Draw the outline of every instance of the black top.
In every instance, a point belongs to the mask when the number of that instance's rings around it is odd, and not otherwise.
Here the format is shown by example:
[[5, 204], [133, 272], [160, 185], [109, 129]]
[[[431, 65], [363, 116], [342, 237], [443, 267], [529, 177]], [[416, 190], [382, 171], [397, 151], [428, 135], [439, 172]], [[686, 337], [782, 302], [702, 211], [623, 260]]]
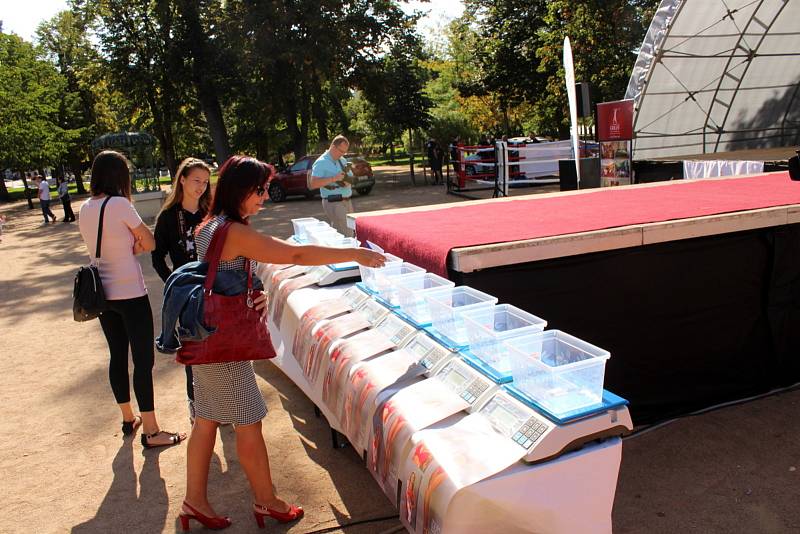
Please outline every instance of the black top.
[[[156, 246], [151, 255], [153, 266], [160, 277], [165, 282], [173, 270], [189, 262], [197, 259], [194, 236], [197, 225], [203, 220], [205, 213], [199, 210], [195, 213], [184, 210], [179, 202], [167, 210], [159, 214], [154, 233]], [[167, 264], [165, 258], [168, 253], [172, 264], [172, 270]], [[183, 218], [183, 224], [181, 224], [181, 214]]]

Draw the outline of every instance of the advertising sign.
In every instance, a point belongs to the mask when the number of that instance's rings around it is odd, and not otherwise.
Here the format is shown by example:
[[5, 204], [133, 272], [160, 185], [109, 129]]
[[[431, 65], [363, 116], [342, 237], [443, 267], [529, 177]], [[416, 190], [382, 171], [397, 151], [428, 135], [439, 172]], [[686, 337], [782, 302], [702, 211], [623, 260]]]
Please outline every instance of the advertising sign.
[[634, 103], [632, 99], [612, 102], [597, 104], [597, 116], [598, 138], [600, 143], [601, 161], [601, 183], [603, 187], [631, 184], [632, 170], [631, 142], [633, 134], [633, 119]]

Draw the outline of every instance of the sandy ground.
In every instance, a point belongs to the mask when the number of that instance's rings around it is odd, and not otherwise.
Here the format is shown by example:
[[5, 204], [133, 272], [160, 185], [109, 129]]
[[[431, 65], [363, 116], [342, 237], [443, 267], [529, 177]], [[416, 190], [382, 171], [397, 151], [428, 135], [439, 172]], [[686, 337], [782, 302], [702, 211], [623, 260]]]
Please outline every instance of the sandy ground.
[[[76, 324], [71, 318], [70, 297], [73, 272], [87, 257], [75, 223], [40, 227], [40, 212], [19, 203], [0, 207], [9, 219], [0, 249], [0, 476], [2, 483], [0, 532], [179, 532], [178, 515], [184, 489], [185, 445], [144, 452], [138, 439], [122, 438], [119, 415], [107, 379], [107, 348], [97, 321]], [[800, 390], [682, 420], [626, 441], [614, 515], [616, 533], [769, 533], [800, 532]], [[306, 507], [306, 517], [292, 526], [269, 525], [268, 532], [309, 533], [313, 532], [386, 533], [400, 530], [396, 514], [352, 449], [332, 450], [327, 422], [314, 416], [311, 402], [271, 364], [262, 361], [255, 366], [270, 411], [263, 426], [279, 494]], [[235, 519], [230, 532], [257, 532], [250, 510], [250, 492], [236, 456], [233, 429], [222, 428], [211, 464], [210, 497], [217, 509]], [[382, 170], [372, 195], [354, 200], [359, 211], [456, 201], [439, 187], [413, 186], [402, 168]], [[157, 354], [154, 372], [157, 411], [163, 429], [188, 430], [183, 370], [167, 356]], [[254, 220], [260, 230], [278, 236], [290, 235], [292, 217], [321, 216], [320, 201], [292, 200], [277, 205], [269, 204]], [[161, 283], [146, 256], [141, 258], [156, 321], [160, 321]], [[522, 192], [551, 192], [551, 186]], [[52, 207], [60, 219], [61, 207]]]

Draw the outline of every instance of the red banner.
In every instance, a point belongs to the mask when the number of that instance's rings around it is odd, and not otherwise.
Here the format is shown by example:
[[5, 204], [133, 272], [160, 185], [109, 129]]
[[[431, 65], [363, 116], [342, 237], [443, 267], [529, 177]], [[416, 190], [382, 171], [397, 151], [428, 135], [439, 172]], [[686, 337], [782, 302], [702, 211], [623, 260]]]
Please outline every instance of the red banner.
[[634, 101], [631, 99], [597, 104], [598, 141], [605, 141], [629, 140], [633, 139], [633, 121]]

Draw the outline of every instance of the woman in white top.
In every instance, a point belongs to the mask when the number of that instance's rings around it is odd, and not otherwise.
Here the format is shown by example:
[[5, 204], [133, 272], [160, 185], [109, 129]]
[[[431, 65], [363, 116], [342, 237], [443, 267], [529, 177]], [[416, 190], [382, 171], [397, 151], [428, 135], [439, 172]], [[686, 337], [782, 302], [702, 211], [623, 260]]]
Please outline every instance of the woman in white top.
[[[122, 432], [127, 435], [133, 434], [139, 426], [143, 425], [142, 443], [145, 448], [178, 444], [186, 435], [160, 431], [155, 414], [152, 375], [154, 360], [154, 332], [152, 312], [140, 265], [134, 255], [151, 251], [154, 247], [154, 237], [130, 202], [131, 186], [128, 160], [122, 155], [113, 151], [103, 151], [94, 159], [90, 186], [92, 197], [81, 206], [79, 224], [80, 231], [92, 261], [94, 261], [101, 207], [105, 204], [101, 242], [99, 270], [109, 309], [101, 314], [99, 319], [110, 350], [109, 378], [114, 396], [122, 414]], [[128, 350], [129, 346], [134, 366], [133, 386], [141, 415], [135, 415], [131, 406], [128, 370]]]

